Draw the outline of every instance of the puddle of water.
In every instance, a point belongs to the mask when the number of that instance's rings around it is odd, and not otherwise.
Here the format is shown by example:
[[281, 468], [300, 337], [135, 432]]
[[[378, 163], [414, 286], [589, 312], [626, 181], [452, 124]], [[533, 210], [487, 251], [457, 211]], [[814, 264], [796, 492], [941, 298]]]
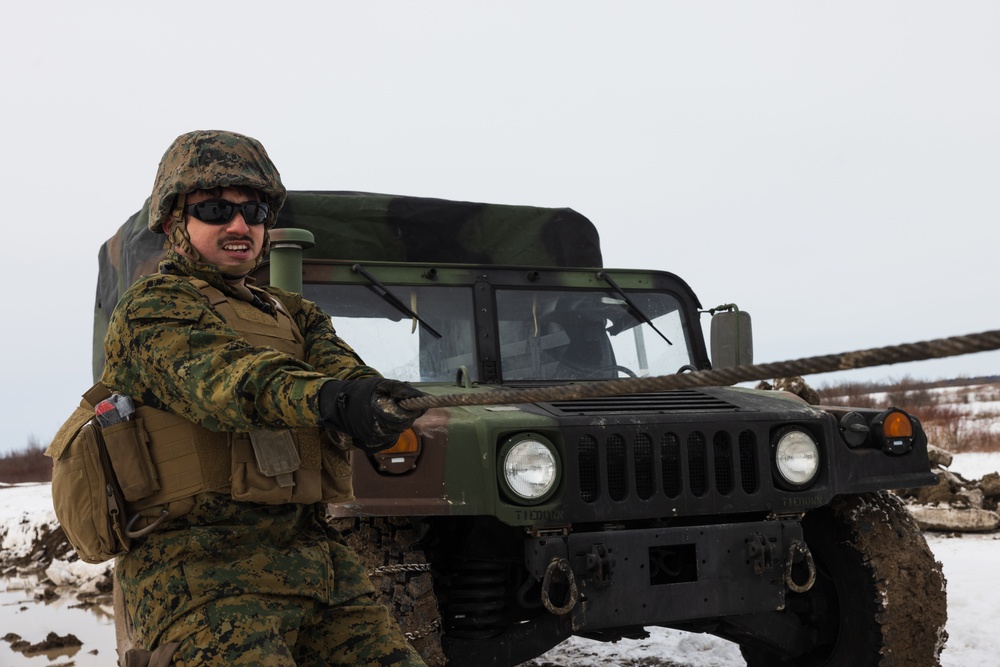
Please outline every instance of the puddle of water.
[[33, 645], [43, 641], [51, 631], [62, 637], [72, 633], [83, 642], [82, 646], [29, 656], [12, 650], [10, 642], [0, 639], [0, 665], [7, 667], [54, 667], [72, 662], [77, 667], [107, 667], [117, 664], [115, 633], [110, 598], [106, 605], [78, 608], [79, 602], [70, 590], [60, 591], [63, 595], [49, 602], [34, 599], [34, 594], [42, 590], [34, 579], [0, 579], [0, 638], [9, 633], [20, 635], [21, 639]]

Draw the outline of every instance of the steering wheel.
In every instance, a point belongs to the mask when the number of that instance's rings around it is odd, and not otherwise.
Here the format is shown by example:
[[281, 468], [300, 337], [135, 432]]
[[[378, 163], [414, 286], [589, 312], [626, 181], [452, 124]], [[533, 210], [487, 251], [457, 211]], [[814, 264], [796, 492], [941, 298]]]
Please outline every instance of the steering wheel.
[[677, 374], [681, 374], [687, 372], [697, 372], [698, 370], [696, 367], [690, 364], [685, 364], [680, 367], [676, 373]]
[[624, 366], [615, 364], [601, 367], [596, 370], [597, 373], [600, 373], [604, 371], [616, 371], [624, 374], [631, 378], [637, 378], [638, 376], [635, 372], [628, 368]]

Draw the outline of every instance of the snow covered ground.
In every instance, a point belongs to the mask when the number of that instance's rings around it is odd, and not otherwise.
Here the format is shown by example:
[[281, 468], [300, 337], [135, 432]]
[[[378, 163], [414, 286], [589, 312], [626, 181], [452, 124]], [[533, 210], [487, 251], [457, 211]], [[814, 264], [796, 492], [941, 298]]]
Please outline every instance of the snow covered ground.
[[[992, 628], [1000, 612], [1000, 533], [955, 536], [928, 534], [928, 543], [943, 565], [948, 582], [949, 616], [947, 628], [950, 638], [942, 656], [943, 667], [995, 667], [1000, 655], [1000, 635]], [[60, 623], [66, 623], [85, 645], [72, 659], [77, 667], [108, 665], [114, 649], [113, 627], [106, 608], [73, 611], [74, 594], [108, 567], [55, 561], [46, 573], [51, 580], [62, 585], [68, 596], [47, 605], [31, 601], [32, 582], [9, 576], [0, 578], [0, 636], [13, 631], [32, 643], [41, 641], [50, 630], [66, 634]], [[658, 665], [681, 667], [744, 667], [736, 645], [711, 637], [655, 628], [648, 639], [607, 644], [574, 638], [548, 653], [537, 661], [577, 667], [606, 667], [610, 665]], [[25, 554], [39, 534], [40, 526], [53, 521], [49, 484], [0, 487], [0, 549]], [[989, 472], [1000, 471], [1000, 453], [957, 455], [950, 469], [969, 479], [977, 479]], [[8, 643], [0, 640], [0, 666], [55, 665], [12, 652]], [[50, 658], [62, 662], [67, 655]]]

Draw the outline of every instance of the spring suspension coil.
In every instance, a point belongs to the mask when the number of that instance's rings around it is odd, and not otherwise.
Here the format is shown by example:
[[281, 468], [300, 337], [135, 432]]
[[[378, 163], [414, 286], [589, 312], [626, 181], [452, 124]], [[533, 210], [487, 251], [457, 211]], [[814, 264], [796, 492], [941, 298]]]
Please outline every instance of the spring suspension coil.
[[494, 637], [502, 633], [509, 623], [507, 616], [507, 591], [508, 567], [502, 563], [469, 560], [456, 563], [456, 571], [447, 578], [446, 589], [439, 596], [446, 634], [457, 638], [482, 639]]

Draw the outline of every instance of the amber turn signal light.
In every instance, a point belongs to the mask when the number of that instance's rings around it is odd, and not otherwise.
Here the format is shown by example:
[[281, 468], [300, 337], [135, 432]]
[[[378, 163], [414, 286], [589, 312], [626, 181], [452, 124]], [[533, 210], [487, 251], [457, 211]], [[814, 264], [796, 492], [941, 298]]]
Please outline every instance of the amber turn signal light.
[[893, 438], [911, 438], [913, 435], [913, 427], [909, 416], [899, 411], [892, 411], [886, 417], [883, 423], [883, 432], [886, 437]]
[[913, 448], [914, 440], [914, 427], [913, 420], [906, 412], [894, 407], [883, 412], [874, 418], [871, 423], [871, 430], [876, 443], [880, 444], [883, 451], [892, 454], [905, 454]]
[[420, 448], [419, 438], [413, 429], [408, 429], [400, 434], [395, 444], [391, 447], [381, 451], [380, 453], [385, 455], [414, 454], [418, 453]]
[[380, 472], [391, 474], [403, 474], [416, 468], [421, 448], [420, 438], [412, 428], [401, 433], [395, 444], [391, 447], [371, 455], [372, 459]]

